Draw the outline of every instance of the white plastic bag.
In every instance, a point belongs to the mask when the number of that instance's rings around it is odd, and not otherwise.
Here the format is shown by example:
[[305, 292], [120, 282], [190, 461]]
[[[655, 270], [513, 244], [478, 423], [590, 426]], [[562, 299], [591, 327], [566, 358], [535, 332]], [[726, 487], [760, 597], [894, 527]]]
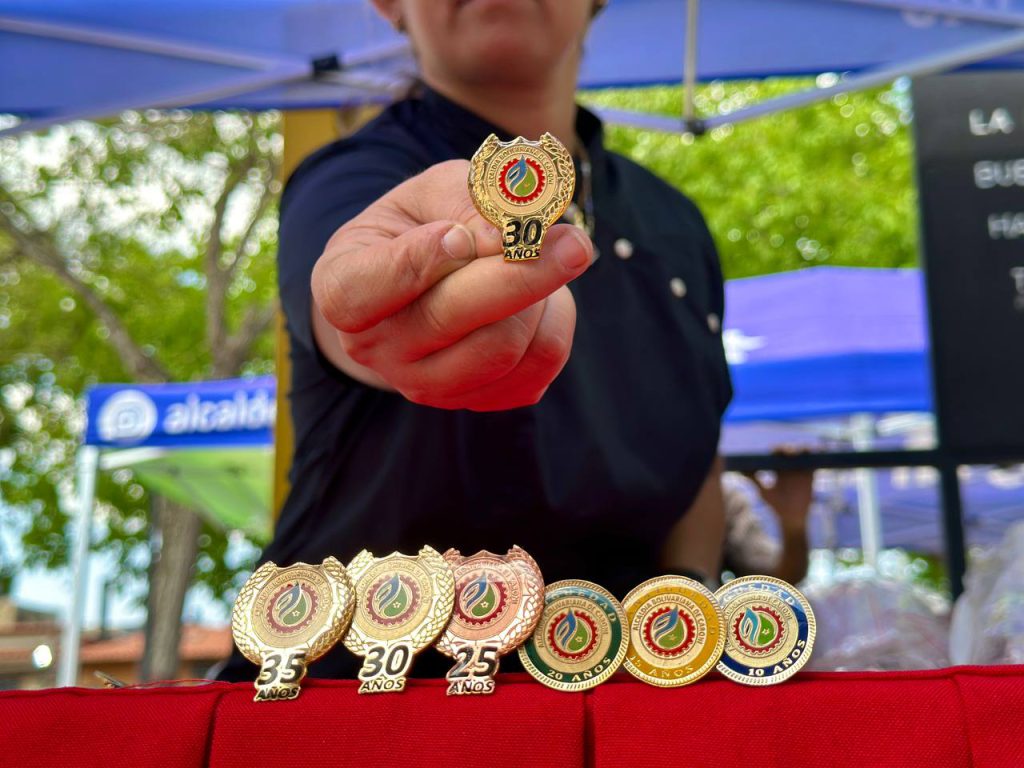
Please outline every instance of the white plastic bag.
[[814, 610], [817, 623], [817, 635], [809, 668], [816, 670], [889, 670], [938, 668], [949, 665], [949, 633], [948, 602], [940, 596], [912, 584], [883, 578], [875, 574], [862, 573], [844, 577], [831, 585], [807, 588], [806, 594]]
[[953, 664], [1024, 664], [1024, 521], [1009, 527], [997, 548], [973, 552], [965, 581], [965, 592], [958, 600], [954, 609], [950, 645], [950, 657]]

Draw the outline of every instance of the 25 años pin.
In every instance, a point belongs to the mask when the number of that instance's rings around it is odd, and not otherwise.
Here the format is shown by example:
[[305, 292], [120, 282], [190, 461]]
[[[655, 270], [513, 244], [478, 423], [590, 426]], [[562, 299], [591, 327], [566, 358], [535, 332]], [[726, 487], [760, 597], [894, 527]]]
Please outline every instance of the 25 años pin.
[[544, 587], [542, 575], [535, 561], [520, 547], [514, 546], [503, 557], [483, 550], [470, 557], [463, 557], [457, 549], [448, 550], [444, 556], [452, 567], [455, 575], [455, 604], [450, 622], [436, 645], [439, 651], [457, 660], [447, 675], [449, 695], [486, 694], [493, 692], [500, 657], [517, 648], [533, 632], [542, 611]]

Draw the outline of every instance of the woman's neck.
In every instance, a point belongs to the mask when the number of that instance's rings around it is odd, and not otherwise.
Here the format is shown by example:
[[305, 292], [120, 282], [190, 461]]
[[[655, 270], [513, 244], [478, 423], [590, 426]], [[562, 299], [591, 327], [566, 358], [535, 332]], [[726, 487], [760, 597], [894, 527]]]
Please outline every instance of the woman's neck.
[[431, 88], [514, 136], [518, 135], [535, 141], [545, 132], [552, 133], [573, 152], [576, 142], [575, 130], [576, 112], [574, 80], [567, 84], [549, 81], [540, 87], [515, 85], [491, 85], [484, 87], [461, 83], [455, 84], [425, 75], [424, 80]]

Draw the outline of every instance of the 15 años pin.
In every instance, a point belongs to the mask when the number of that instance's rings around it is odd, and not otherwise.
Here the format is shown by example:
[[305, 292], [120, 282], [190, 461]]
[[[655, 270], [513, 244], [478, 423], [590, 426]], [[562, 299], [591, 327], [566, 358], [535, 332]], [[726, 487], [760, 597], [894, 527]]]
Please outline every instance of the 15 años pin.
[[717, 666], [719, 671], [733, 681], [754, 686], [772, 685], [788, 679], [807, 663], [812, 652], [816, 630], [815, 618], [809, 602], [796, 588], [782, 580], [765, 576], [747, 576], [728, 582], [714, 594], [722, 606], [725, 622], [726, 640], [724, 653]]
[[695, 682], [714, 668], [722, 655], [725, 642], [722, 610], [713, 593], [699, 582], [680, 576], [669, 575], [650, 579], [635, 588], [622, 600], [629, 624], [630, 646], [624, 662], [625, 668], [638, 679], [658, 687], [677, 687]]
[[454, 581], [451, 568], [442, 556], [430, 546], [424, 546], [415, 557], [396, 553], [378, 559], [364, 550], [349, 563], [348, 570], [355, 586], [356, 606], [351, 628], [344, 639], [345, 647], [365, 659], [357, 677], [361, 681], [358, 693], [395, 692], [403, 690], [414, 655], [432, 643], [446, 626], [451, 615], [454, 596]]
[[561, 217], [572, 200], [575, 186], [575, 172], [571, 156], [564, 146], [550, 133], [545, 133], [537, 143], [519, 137], [510, 142], [501, 142], [491, 133], [471, 159], [469, 187], [474, 204], [481, 215], [499, 229], [503, 238], [505, 261], [538, 259], [545, 231]]
[[344, 567], [332, 556], [317, 566], [300, 563], [282, 569], [269, 561], [255, 571], [241, 590], [232, 611], [232, 632], [235, 643], [246, 658], [262, 667], [255, 685], [257, 692], [254, 701], [287, 700], [296, 698], [309, 663], [320, 657], [338, 641], [348, 627], [353, 613], [352, 585]]
[[444, 556], [453, 569], [455, 580], [455, 602], [451, 620], [437, 644], [438, 650], [457, 661], [447, 675], [449, 695], [493, 693], [499, 658], [517, 648], [533, 632], [543, 608], [544, 586], [541, 572], [535, 561], [521, 547], [515, 546], [503, 557], [484, 550], [470, 557], [463, 557], [458, 550], [448, 550]]

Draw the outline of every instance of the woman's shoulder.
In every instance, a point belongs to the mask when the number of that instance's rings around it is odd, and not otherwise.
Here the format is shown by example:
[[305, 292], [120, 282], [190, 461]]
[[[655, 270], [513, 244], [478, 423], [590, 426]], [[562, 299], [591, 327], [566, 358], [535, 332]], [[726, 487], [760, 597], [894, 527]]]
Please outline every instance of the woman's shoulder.
[[379, 177], [383, 176], [403, 180], [427, 167], [431, 162], [415, 129], [418, 102], [412, 98], [391, 104], [353, 133], [326, 144], [309, 155], [296, 167], [287, 180], [282, 198], [282, 205], [302, 190], [332, 184], [354, 175]]

